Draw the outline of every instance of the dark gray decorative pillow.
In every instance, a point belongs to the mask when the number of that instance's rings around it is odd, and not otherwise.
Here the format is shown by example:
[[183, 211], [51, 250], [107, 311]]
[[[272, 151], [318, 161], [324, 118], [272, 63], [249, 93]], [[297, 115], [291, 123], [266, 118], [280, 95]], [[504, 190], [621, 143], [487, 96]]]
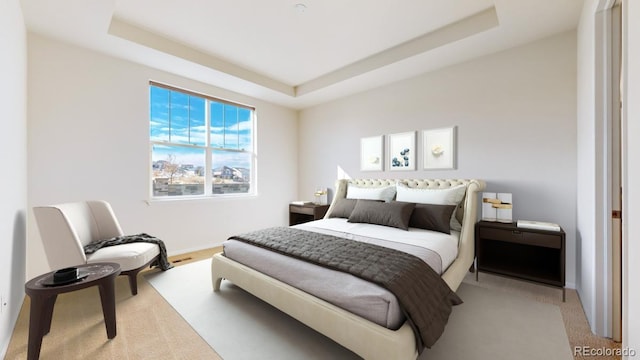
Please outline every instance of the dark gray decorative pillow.
[[329, 218], [349, 218], [356, 204], [357, 200], [355, 199], [350, 199], [342, 198], [336, 200], [334, 207], [329, 215]]
[[416, 204], [416, 205], [411, 215], [409, 225], [411, 227], [425, 229], [450, 234], [450, 221], [452, 214], [457, 205], [422, 204]]
[[367, 223], [393, 227], [408, 230], [410, 218], [416, 204], [412, 203], [392, 201], [393, 202], [380, 202], [376, 201], [359, 199], [349, 217], [348, 222], [357, 223]]

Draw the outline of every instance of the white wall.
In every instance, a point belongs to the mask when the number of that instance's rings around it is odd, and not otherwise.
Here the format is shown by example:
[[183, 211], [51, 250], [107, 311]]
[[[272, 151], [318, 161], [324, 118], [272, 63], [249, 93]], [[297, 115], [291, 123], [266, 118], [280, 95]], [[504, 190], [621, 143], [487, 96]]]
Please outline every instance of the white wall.
[[611, 201], [609, 197], [611, 185], [609, 181], [610, 156], [609, 143], [610, 132], [608, 124], [610, 115], [609, 105], [607, 100], [610, 82], [606, 71], [609, 51], [603, 33], [611, 25], [607, 25], [607, 9], [609, 1], [603, 0], [589, 0], [585, 2], [578, 29], [578, 53], [577, 136], [578, 156], [577, 189], [577, 208], [576, 255], [578, 272], [577, 289], [592, 331], [599, 336], [612, 337], [611, 246], [611, 234], [610, 221]]
[[[164, 240], [170, 255], [219, 245], [231, 234], [257, 228], [287, 224], [288, 212], [287, 203], [295, 198], [297, 193], [297, 113], [291, 110], [146, 67], [66, 44], [34, 34], [29, 34], [29, 133], [29, 206], [90, 199], [105, 199], [111, 203], [125, 233], [147, 232]], [[219, 97], [255, 106], [257, 115], [258, 177], [259, 195], [254, 198], [155, 202], [147, 204], [149, 189], [149, 169], [148, 80], [158, 81]], [[33, 216], [31, 212], [28, 233], [27, 265], [30, 276], [49, 270]]]
[[596, 215], [595, 203], [596, 185], [595, 181], [596, 165], [595, 161], [596, 153], [594, 140], [596, 136], [595, 122], [596, 110], [594, 105], [595, 93], [595, 5], [597, 0], [585, 2], [578, 30], [578, 54], [577, 58], [578, 74], [578, 90], [577, 110], [578, 114], [577, 139], [578, 151], [577, 196], [577, 264], [578, 268], [577, 287], [588, 320], [593, 331], [595, 331], [595, 311], [596, 303], [595, 294], [596, 290], [595, 277], [596, 266], [595, 261], [596, 240], [594, 219]]
[[[567, 232], [566, 274], [568, 286], [575, 286], [576, 165], [576, 32], [568, 32], [547, 39], [457, 65], [367, 92], [301, 111], [300, 126], [299, 198], [309, 198], [316, 186], [333, 187], [338, 165], [352, 177], [378, 177], [479, 178], [487, 181], [488, 191], [513, 193], [514, 218], [558, 222]], [[458, 169], [449, 171], [375, 172], [359, 172], [360, 138], [369, 136], [444, 127], [458, 126]]]
[[27, 134], [26, 92], [27, 52], [26, 31], [19, 0], [2, 0], [0, 4], [0, 106], [2, 112], [0, 119], [0, 155], [4, 170], [0, 180], [0, 187], [3, 191], [0, 207], [0, 299], [0, 358], [4, 357], [9, 343], [12, 331], [24, 297], [25, 269], [27, 187]]
[[623, 2], [623, 12], [625, 27], [624, 34], [626, 49], [624, 61], [626, 73], [624, 104], [623, 110], [624, 114], [623, 124], [625, 136], [623, 140], [624, 165], [623, 178], [624, 197], [623, 202], [623, 311], [623, 348], [633, 349], [640, 355], [640, 283], [638, 279], [640, 272], [640, 263], [638, 259], [640, 252], [640, 224], [637, 220], [640, 216], [640, 192], [637, 186], [640, 182], [640, 162], [637, 157], [640, 152], [640, 143], [636, 140], [640, 138], [640, 102], [636, 100], [640, 98], [640, 23], [636, 20], [640, 18], [640, 2], [631, 0]]

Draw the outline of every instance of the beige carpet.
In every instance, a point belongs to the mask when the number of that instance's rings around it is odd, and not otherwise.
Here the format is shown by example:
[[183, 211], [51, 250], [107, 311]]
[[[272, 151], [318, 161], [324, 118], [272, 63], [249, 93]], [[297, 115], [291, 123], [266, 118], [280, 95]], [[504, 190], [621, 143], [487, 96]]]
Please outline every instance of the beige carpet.
[[[158, 291], [225, 360], [264, 358], [269, 359], [358, 359], [355, 355], [335, 343], [224, 280], [220, 293], [212, 293], [208, 261], [201, 261], [164, 273], [149, 274], [145, 277]], [[465, 304], [455, 307], [445, 332], [433, 348], [425, 351], [420, 358], [432, 360], [465, 359], [521, 359], [525, 360], [572, 359], [572, 354], [559, 306], [535, 301], [516, 295], [477, 286], [473, 283], [463, 283], [458, 291]]]
[[[91, 288], [62, 295], [57, 300], [52, 323], [51, 333], [44, 337], [41, 359], [190, 359], [221, 359], [216, 353], [142, 276], [139, 280], [139, 294], [133, 298], [130, 294], [126, 277], [116, 279], [117, 295], [118, 336], [112, 340], [107, 340], [97, 289]], [[554, 305], [560, 308], [571, 348], [575, 346], [588, 346], [599, 349], [611, 349], [620, 348], [620, 344], [592, 335], [575, 290], [567, 290], [567, 303], [561, 303], [560, 290], [482, 273], [480, 277], [480, 282], [476, 283], [471, 274], [465, 281], [471, 285], [526, 298], [535, 301]], [[30, 301], [26, 298], [5, 356], [6, 360], [27, 359], [28, 311]], [[173, 259], [183, 264], [210, 257], [214, 250], [201, 254], [190, 254], [178, 256]], [[611, 356], [598, 359], [619, 359], [620, 357]], [[576, 356], [575, 359], [595, 359], [583, 357]]]
[[[138, 295], [131, 296], [127, 277], [121, 276], [116, 279], [116, 299], [117, 337], [108, 341], [103, 318], [98, 288], [93, 287], [58, 296], [54, 309], [50, 333], [43, 338], [40, 360], [80, 359], [103, 360], [128, 360], [148, 359], [159, 360], [221, 359], [216, 353], [144, 279], [139, 279]], [[18, 360], [27, 359], [28, 324], [29, 318], [29, 299], [27, 296], [22, 308], [5, 357], [6, 360]]]

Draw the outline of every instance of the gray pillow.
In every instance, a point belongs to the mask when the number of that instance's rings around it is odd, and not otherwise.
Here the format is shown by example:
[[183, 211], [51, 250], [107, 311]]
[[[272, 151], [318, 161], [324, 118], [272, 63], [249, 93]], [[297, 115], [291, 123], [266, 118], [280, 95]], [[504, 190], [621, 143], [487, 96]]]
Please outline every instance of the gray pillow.
[[411, 227], [425, 229], [450, 234], [450, 221], [452, 214], [456, 207], [456, 205], [424, 204], [416, 204], [416, 205], [411, 215], [409, 225]]
[[329, 218], [349, 218], [356, 204], [357, 200], [355, 199], [350, 199], [340, 198], [342, 199], [337, 199], [335, 203], [331, 213], [330, 212]]
[[404, 230], [408, 230], [410, 217], [415, 206], [415, 203], [400, 202], [396, 201], [388, 202], [380, 202], [376, 201], [359, 199], [349, 217], [347, 222], [358, 223], [367, 223], [399, 228]]

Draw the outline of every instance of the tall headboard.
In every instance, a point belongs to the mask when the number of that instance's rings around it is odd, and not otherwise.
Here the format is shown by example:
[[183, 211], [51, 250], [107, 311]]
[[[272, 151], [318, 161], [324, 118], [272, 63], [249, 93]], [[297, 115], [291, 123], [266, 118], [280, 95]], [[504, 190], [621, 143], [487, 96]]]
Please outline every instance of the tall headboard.
[[455, 291], [473, 263], [475, 254], [474, 243], [474, 230], [477, 219], [478, 206], [478, 193], [484, 189], [486, 185], [484, 181], [475, 179], [342, 179], [336, 180], [334, 198], [324, 218], [329, 218], [335, 206], [337, 200], [345, 198], [347, 193], [347, 188], [350, 184], [361, 187], [384, 187], [397, 184], [398, 182], [406, 184], [409, 188], [421, 188], [444, 189], [462, 185], [466, 185], [466, 191], [465, 196], [456, 210], [456, 217], [462, 225], [462, 229], [460, 235], [459, 253], [455, 261], [443, 275], [443, 279], [448, 283], [451, 288]]

